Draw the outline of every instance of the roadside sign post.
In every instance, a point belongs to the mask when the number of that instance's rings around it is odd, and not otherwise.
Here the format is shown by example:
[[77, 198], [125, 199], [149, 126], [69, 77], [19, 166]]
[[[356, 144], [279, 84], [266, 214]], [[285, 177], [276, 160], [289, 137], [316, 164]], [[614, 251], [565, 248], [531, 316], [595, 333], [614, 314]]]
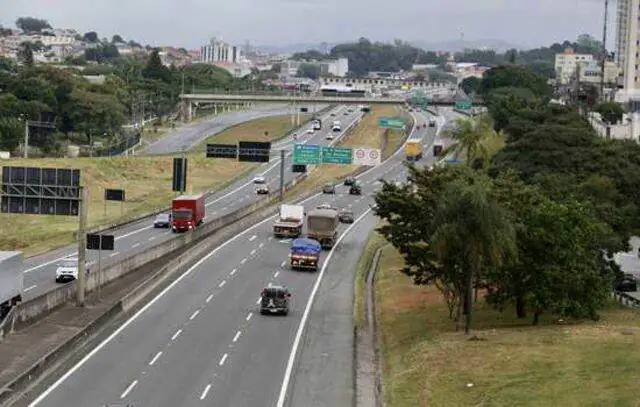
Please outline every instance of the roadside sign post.
[[455, 102], [455, 107], [460, 110], [467, 110], [471, 109], [472, 105], [472, 102], [469, 100], [460, 100]]
[[107, 218], [107, 201], [118, 201], [122, 204], [120, 206], [121, 212], [122, 217], [124, 212], [125, 192], [123, 189], [105, 189], [104, 204], [104, 217]]
[[77, 235], [78, 243], [78, 267], [77, 290], [76, 299], [77, 303], [76, 305], [83, 308], [85, 304], [85, 290], [86, 268], [86, 236], [85, 232], [88, 213], [88, 189], [80, 187], [82, 199], [79, 202], [79, 210], [80, 214], [79, 218], [78, 237]]
[[295, 144], [293, 151], [293, 165], [316, 165], [320, 164], [321, 160], [321, 148], [319, 145], [299, 144]]
[[284, 179], [285, 173], [285, 150], [283, 149], [281, 150], [280, 151], [280, 161], [281, 159], [280, 166], [280, 202], [284, 201], [285, 185]]
[[405, 123], [402, 119], [398, 118], [381, 117], [378, 121], [378, 125], [380, 128], [391, 129], [402, 130], [406, 127]]
[[97, 284], [96, 290], [98, 297], [100, 299], [101, 291], [102, 280], [101, 255], [102, 250], [113, 251], [115, 246], [115, 239], [113, 235], [86, 234], [86, 250], [98, 250], [98, 261]]
[[353, 151], [351, 148], [331, 147], [322, 147], [321, 152], [321, 164], [336, 164], [347, 165], [352, 164], [353, 160]]

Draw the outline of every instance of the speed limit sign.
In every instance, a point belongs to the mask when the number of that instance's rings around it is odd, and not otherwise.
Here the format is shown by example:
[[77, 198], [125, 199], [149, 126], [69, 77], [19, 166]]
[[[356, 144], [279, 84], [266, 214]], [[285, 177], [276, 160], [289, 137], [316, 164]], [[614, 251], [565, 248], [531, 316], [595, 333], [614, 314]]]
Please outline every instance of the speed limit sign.
[[365, 150], [363, 149], [357, 149], [355, 152], [355, 157], [358, 159], [364, 159], [366, 155]]

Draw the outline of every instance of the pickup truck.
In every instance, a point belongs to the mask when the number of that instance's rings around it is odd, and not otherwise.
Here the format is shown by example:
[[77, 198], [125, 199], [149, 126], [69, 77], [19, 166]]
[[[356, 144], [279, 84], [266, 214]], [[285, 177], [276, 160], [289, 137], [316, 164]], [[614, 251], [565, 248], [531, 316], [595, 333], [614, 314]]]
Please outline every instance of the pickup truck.
[[301, 205], [292, 205], [284, 204], [280, 206], [280, 212], [279, 219], [274, 224], [273, 229], [275, 237], [298, 237], [302, 234], [302, 230], [304, 222], [304, 207]]
[[316, 240], [305, 238], [298, 238], [293, 241], [291, 246], [289, 255], [291, 268], [294, 270], [301, 269], [310, 269], [316, 271], [318, 270], [319, 262], [319, 256], [322, 249], [320, 244]]

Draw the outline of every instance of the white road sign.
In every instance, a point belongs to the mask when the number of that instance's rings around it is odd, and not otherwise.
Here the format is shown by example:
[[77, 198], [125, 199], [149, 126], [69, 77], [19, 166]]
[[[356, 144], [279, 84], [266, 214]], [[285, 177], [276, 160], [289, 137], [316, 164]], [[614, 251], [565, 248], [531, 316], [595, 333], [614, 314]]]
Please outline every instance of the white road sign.
[[379, 149], [363, 148], [353, 148], [353, 164], [356, 165], [369, 166], [373, 166], [380, 165], [381, 161], [381, 152]]

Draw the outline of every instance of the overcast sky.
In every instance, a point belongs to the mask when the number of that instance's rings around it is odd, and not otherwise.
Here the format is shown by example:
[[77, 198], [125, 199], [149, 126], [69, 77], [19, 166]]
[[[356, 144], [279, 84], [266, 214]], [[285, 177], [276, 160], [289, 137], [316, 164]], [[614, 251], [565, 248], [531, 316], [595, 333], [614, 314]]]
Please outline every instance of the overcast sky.
[[[601, 38], [604, 0], [312, 0], [0, 0], [0, 24], [13, 27], [17, 16], [30, 16], [46, 19], [55, 27], [75, 28], [82, 33], [93, 29], [102, 37], [110, 37], [116, 33], [145, 44], [182, 46], [193, 48], [207, 42], [210, 37], [217, 36], [234, 43], [241, 44], [248, 40], [255, 45], [280, 45], [305, 42], [327, 42], [332, 43], [353, 40], [363, 36], [373, 40], [390, 40], [397, 38], [408, 40], [442, 41], [460, 38], [461, 30], [467, 40], [499, 39], [529, 47], [548, 44], [565, 39], [574, 39], [578, 34], [586, 32]], [[611, 21], [615, 15], [615, 1], [611, 1], [609, 16]]]

